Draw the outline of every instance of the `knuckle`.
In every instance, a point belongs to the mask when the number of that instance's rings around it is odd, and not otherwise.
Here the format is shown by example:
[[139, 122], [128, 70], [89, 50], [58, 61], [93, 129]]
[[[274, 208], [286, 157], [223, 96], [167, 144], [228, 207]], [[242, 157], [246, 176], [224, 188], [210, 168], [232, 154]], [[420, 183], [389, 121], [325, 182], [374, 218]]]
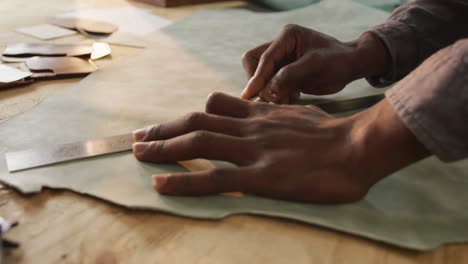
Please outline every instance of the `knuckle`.
[[280, 86], [282, 83], [283, 82], [291, 79], [291, 72], [288, 68], [287, 66], [282, 68], [277, 72], [276, 77], [277, 78], [272, 78], [274, 79], [270, 80], [278, 86]]
[[206, 146], [209, 142], [209, 132], [202, 130], [198, 131], [196, 131], [191, 134], [190, 139], [190, 145], [191, 145], [195, 148]]
[[161, 138], [161, 133], [163, 125], [164, 124], [158, 124], [149, 128], [148, 132], [147, 134], [152, 138], [157, 139]]
[[205, 107], [207, 112], [215, 106], [223, 96], [223, 94], [219, 92], [213, 92], [208, 96]]
[[272, 125], [268, 122], [259, 121], [255, 120], [251, 120], [253, 121], [251, 122], [246, 126], [245, 127], [247, 134], [251, 135], [255, 135], [261, 133], [263, 133], [272, 129]]
[[267, 131], [257, 135], [255, 139], [258, 145], [258, 148], [263, 154], [265, 150], [270, 151], [275, 151], [282, 148], [282, 143], [283, 141], [281, 136], [281, 132], [275, 131], [278, 130], [274, 128], [273, 126], [267, 128], [265, 129], [269, 129]]
[[256, 132], [251, 133], [247, 138], [246, 136], [246, 142], [252, 146], [249, 152], [247, 158], [247, 153], [245, 153], [247, 159], [248, 158], [254, 162], [261, 158], [263, 158], [265, 154], [265, 150], [267, 150], [271, 149], [271, 140], [272, 138], [269, 132], [265, 132], [265, 127], [261, 125], [257, 125], [251, 128], [251, 129], [255, 131]]
[[196, 126], [203, 120], [204, 120], [206, 114], [201, 112], [193, 112], [188, 114], [187, 114], [184, 119], [184, 122], [187, 126], [192, 127]]
[[241, 57], [243, 62], [250, 62], [252, 59], [253, 58], [252, 51], [248, 51], [244, 53], [243, 53]]
[[302, 29], [303, 28], [299, 25], [295, 24], [288, 24], [284, 26], [283, 30], [288, 33], [296, 33], [301, 31]]
[[257, 119], [255, 118], [260, 118], [260, 119], [264, 118], [265, 115], [270, 113], [272, 111], [273, 105], [269, 103], [259, 103], [252, 105], [251, 112], [252, 118]]
[[156, 157], [160, 157], [160, 155], [164, 150], [165, 141], [154, 141], [150, 143], [150, 148], [149, 148], [153, 154], [156, 154]]

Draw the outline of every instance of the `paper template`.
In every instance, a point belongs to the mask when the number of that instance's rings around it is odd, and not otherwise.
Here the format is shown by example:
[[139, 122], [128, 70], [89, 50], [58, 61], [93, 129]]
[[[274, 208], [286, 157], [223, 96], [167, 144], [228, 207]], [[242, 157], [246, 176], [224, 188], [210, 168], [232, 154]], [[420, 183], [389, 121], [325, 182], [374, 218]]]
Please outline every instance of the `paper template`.
[[172, 23], [171, 21], [152, 14], [147, 9], [131, 7], [118, 7], [114, 8], [92, 9], [74, 11], [58, 15], [57, 17], [66, 18], [84, 18], [111, 23], [117, 26], [119, 32], [135, 35], [142, 36], [169, 25]]
[[32, 73], [26, 72], [24, 72], [15, 68], [1, 64], [0, 65], [0, 83], [8, 83], [18, 81], [32, 75]]
[[37, 25], [28, 27], [24, 27], [16, 29], [17, 32], [32, 36], [39, 39], [46, 40], [58, 38], [72, 35], [77, 34], [77, 32], [73, 30], [71, 30], [57, 26], [48, 24], [39, 24], [41, 25]]

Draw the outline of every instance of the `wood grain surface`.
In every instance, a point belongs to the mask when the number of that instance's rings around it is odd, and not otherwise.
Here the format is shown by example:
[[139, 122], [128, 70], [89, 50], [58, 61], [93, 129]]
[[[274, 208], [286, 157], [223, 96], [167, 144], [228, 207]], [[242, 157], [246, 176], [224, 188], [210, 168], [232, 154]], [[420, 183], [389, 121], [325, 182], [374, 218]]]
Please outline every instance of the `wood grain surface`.
[[[394, 264], [413, 263], [468, 263], [468, 244], [445, 246], [429, 252], [416, 252], [398, 248], [373, 241], [314, 226], [286, 220], [244, 215], [231, 217], [218, 221], [194, 220], [155, 212], [130, 210], [92, 198], [61, 190], [45, 190], [38, 195], [24, 196], [5, 186], [0, 185], [0, 215], [7, 219], [20, 221], [20, 225], [6, 236], [21, 243], [21, 248], [7, 254], [5, 263], [196, 263], [372, 263], [377, 264], [390, 263]], [[165, 9], [119, 0], [98, 1], [90, 0], [50, 0], [36, 1], [17, 0], [13, 1], [0, 1], [0, 44], [15, 41], [34, 41], [14, 32], [14, 28], [41, 23], [48, 17], [74, 8], [103, 7], [122, 5], [132, 5], [152, 8], [155, 14], [176, 20], [190, 14], [193, 10], [207, 6], [221, 8], [242, 5], [243, 1]], [[49, 95], [66, 89], [81, 79], [62, 80], [42, 82], [26, 87], [0, 91], [0, 122], [5, 121], [17, 114], [29, 110]], [[98, 65], [103, 67], [138, 52], [136, 48], [113, 47], [113, 57], [98, 61]], [[75, 36], [65, 40], [73, 41]]]

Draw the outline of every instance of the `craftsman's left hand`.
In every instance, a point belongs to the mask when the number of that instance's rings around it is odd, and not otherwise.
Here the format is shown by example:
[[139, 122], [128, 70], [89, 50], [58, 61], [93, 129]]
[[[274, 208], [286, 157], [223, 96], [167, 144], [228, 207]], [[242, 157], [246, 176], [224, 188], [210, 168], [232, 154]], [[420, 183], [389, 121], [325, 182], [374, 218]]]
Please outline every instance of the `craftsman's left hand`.
[[[233, 168], [221, 168], [198, 172], [185, 172], [157, 175], [153, 178], [155, 187], [160, 193], [174, 195], [201, 195], [237, 191], [278, 198], [293, 200], [321, 202], [349, 202], [362, 198], [373, 184], [388, 173], [388, 164], [392, 164], [392, 159], [375, 171], [372, 166], [379, 162], [371, 161], [386, 151], [377, 144], [375, 150], [365, 149], [361, 142], [374, 142], [370, 140], [361, 140], [365, 134], [359, 129], [355, 129], [357, 121], [364, 122], [361, 118], [335, 118], [313, 106], [309, 107], [250, 102], [223, 94], [217, 93], [210, 96], [206, 106], [206, 113], [193, 113], [174, 121], [145, 128], [134, 132], [135, 139], [140, 142], [134, 144], [134, 153], [138, 160], [161, 163], [202, 158], [232, 162], [238, 166]], [[393, 124], [381, 114], [389, 113], [389, 109], [383, 109], [381, 113], [374, 114], [375, 119], [383, 120], [385, 126]], [[391, 139], [386, 139], [383, 144], [395, 144], [398, 137], [393, 135]], [[387, 153], [400, 160], [404, 155], [396, 155], [391, 150]], [[393, 130], [378, 127], [377, 131], [389, 132]], [[399, 142], [408, 146], [412, 145], [406, 142]], [[381, 138], [375, 135], [373, 140]], [[366, 127], [364, 123], [360, 128]]]

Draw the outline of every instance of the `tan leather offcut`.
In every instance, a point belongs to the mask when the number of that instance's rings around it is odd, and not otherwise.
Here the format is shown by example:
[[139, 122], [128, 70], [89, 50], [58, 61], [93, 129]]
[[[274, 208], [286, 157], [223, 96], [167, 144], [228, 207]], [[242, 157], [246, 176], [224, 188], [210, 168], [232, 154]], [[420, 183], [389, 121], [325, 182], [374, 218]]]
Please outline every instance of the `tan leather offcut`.
[[7, 46], [3, 52], [2, 61], [7, 62], [22, 62], [34, 56], [55, 57], [65, 56], [68, 57], [85, 57], [93, 59], [97, 59], [111, 54], [110, 46], [107, 43], [97, 42], [93, 44], [52, 44], [30, 43], [15, 43], [7, 45]]
[[106, 22], [87, 19], [79, 18], [54, 18], [49, 20], [49, 22], [55, 25], [74, 30], [80, 29], [93, 34], [104, 34], [109, 35], [116, 31], [118, 28], [116, 25]]
[[32, 78], [49, 78], [53, 77], [76, 76], [81, 76], [86, 75], [98, 69], [97, 68], [92, 61], [79, 58], [75, 57], [34, 57], [26, 60], [25, 63], [28, 69], [33, 73]]

